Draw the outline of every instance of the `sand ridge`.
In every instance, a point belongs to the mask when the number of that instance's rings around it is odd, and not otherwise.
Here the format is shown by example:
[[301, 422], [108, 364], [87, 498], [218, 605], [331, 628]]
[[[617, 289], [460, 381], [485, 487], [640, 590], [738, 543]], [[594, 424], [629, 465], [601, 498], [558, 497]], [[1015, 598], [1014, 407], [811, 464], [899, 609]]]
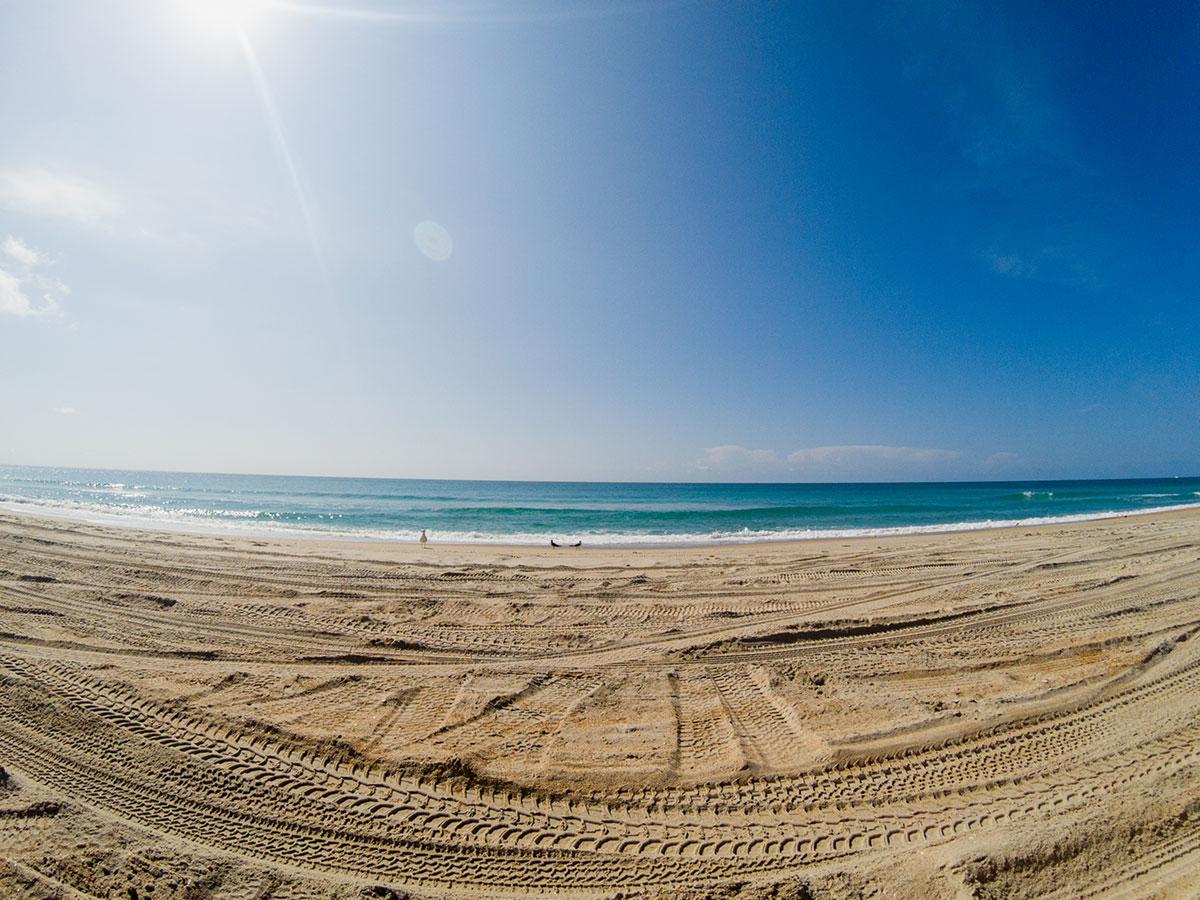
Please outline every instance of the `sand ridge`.
[[1194, 896], [1200, 864], [1200, 510], [1061, 525], [941, 535], [716, 547], [581, 550], [308, 542], [142, 531], [0, 512], [0, 761], [12, 778], [0, 791], [0, 896], [108, 897], [114, 889], [154, 897], [507, 897], [1100, 896], [1120, 885], [1126, 896]]

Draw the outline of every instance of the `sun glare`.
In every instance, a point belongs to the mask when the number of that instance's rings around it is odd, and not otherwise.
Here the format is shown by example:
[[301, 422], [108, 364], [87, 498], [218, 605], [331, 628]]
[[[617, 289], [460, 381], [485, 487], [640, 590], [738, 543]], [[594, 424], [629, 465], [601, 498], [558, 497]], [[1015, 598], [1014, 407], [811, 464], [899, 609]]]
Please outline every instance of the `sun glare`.
[[213, 34], [229, 33], [245, 29], [262, 6], [260, 0], [181, 0], [183, 11], [197, 32]]

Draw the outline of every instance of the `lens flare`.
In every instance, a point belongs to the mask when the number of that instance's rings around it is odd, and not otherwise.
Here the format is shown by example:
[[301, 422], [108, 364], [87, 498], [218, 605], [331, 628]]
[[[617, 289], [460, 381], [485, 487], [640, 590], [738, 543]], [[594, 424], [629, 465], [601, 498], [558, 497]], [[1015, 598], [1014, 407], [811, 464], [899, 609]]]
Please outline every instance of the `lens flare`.
[[449, 259], [453, 251], [453, 244], [451, 236], [445, 227], [435, 221], [425, 220], [417, 224], [414, 230], [414, 242], [421, 253], [429, 259], [441, 262]]

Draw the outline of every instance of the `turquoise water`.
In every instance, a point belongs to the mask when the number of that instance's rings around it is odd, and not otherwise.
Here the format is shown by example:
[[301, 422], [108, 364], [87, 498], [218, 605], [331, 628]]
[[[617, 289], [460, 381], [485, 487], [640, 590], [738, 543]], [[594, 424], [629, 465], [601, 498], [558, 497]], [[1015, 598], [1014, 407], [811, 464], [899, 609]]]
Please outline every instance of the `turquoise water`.
[[104, 521], [198, 530], [297, 536], [414, 540], [424, 527], [431, 540], [450, 543], [535, 543], [583, 541], [585, 545], [694, 544], [931, 532], [1080, 520], [1133, 511], [1200, 505], [1200, 478], [1075, 481], [873, 484], [687, 484], [461, 481], [300, 477], [0, 466], [0, 503], [7, 507]]

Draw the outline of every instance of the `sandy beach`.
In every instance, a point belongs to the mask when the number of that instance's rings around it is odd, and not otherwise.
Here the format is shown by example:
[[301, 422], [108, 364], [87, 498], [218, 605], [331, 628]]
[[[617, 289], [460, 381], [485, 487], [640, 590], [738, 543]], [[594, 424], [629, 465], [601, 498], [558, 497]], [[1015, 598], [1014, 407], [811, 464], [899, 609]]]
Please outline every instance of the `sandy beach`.
[[569, 897], [726, 898], [1193, 897], [1200, 883], [1200, 509], [1059, 525], [933, 535], [690, 548], [568, 549], [301, 541], [144, 531], [0, 511], [0, 766], [0, 896], [20, 898], [228, 898]]

